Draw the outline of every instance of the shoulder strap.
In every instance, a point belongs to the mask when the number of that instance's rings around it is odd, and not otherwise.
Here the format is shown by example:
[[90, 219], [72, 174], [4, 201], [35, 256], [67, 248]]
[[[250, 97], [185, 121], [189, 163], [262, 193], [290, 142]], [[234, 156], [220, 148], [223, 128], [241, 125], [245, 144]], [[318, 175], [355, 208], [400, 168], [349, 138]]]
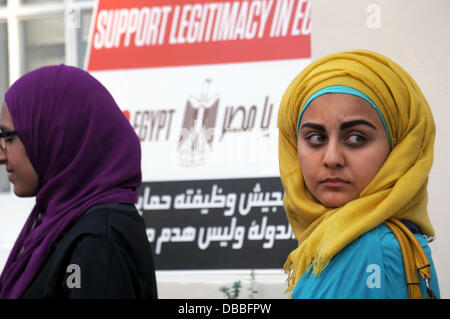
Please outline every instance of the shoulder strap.
[[392, 231], [399, 243], [402, 253], [403, 260], [408, 288], [409, 299], [422, 299], [417, 272], [424, 278], [427, 290], [427, 298], [436, 298], [430, 287], [429, 278], [430, 280], [430, 264], [428, 259], [420, 244], [411, 231], [397, 219], [391, 218], [385, 222], [386, 226]]

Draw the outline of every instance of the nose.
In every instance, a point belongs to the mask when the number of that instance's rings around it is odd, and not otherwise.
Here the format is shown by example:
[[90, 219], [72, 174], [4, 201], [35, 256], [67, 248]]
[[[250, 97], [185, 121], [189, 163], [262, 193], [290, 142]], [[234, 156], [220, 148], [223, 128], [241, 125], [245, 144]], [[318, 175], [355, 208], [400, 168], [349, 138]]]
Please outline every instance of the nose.
[[342, 147], [339, 143], [338, 141], [329, 140], [329, 141], [326, 146], [324, 155], [323, 156], [323, 165], [328, 168], [333, 169], [337, 168], [341, 168], [345, 166], [345, 158]]

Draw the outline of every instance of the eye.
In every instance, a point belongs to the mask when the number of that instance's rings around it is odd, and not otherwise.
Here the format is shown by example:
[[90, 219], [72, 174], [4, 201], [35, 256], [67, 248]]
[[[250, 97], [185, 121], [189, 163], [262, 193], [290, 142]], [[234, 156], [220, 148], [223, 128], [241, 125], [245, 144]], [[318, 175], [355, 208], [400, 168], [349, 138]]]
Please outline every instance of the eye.
[[363, 144], [367, 139], [361, 135], [357, 134], [353, 134], [348, 137], [347, 136], [346, 142], [350, 144]]
[[325, 137], [321, 134], [315, 133], [306, 136], [306, 140], [311, 144], [315, 144], [315, 145], [323, 143], [325, 141]]

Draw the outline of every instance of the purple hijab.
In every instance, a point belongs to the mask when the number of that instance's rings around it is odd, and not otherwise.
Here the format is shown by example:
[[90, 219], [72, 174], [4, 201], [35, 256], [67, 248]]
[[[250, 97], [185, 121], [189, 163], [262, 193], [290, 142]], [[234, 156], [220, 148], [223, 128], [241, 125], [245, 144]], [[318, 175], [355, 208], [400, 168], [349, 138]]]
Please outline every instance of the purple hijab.
[[[141, 183], [141, 157], [140, 142], [133, 129], [105, 87], [85, 71], [64, 65], [40, 68], [25, 75], [15, 82], [7, 92], [5, 98], [15, 129], [24, 145], [29, 158], [39, 178], [39, 186], [35, 204], [11, 252], [0, 278], [0, 298], [18, 298], [23, 294], [45, 262], [53, 244], [62, 231], [93, 205], [107, 203], [135, 203], [137, 199], [137, 190]], [[33, 227], [39, 216], [41, 221], [38, 225]]]

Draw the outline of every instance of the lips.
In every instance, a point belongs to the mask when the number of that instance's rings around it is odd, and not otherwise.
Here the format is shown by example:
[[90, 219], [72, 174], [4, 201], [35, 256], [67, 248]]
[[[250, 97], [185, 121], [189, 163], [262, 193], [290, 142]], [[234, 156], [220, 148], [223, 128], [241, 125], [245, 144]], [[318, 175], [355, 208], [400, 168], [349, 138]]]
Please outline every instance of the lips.
[[325, 178], [322, 182], [343, 182], [347, 183], [347, 181], [345, 181], [345, 180], [338, 177], [329, 177]]
[[350, 183], [349, 182], [341, 178], [337, 177], [328, 177], [324, 179], [319, 183], [321, 183], [325, 185], [325, 186], [332, 187], [341, 187], [346, 185]]

